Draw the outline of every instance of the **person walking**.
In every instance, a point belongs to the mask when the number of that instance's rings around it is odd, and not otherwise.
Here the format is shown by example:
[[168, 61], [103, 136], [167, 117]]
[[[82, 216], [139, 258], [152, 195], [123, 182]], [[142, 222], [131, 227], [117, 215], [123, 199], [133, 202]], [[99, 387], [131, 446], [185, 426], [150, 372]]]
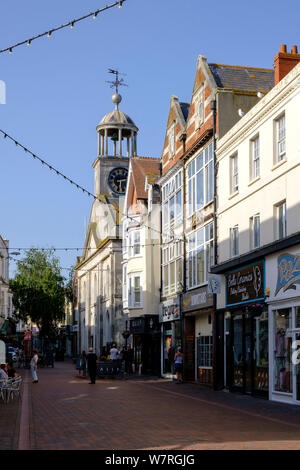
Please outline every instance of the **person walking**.
[[94, 354], [93, 349], [91, 346], [89, 349], [89, 352], [87, 356], [87, 365], [90, 378], [90, 384], [95, 384], [97, 368], [97, 357], [95, 353]]
[[37, 369], [38, 357], [38, 351], [37, 349], [33, 349], [33, 356], [30, 363], [32, 375], [33, 381], [31, 382], [35, 383], [38, 383]]
[[175, 369], [177, 381], [176, 383], [178, 384], [183, 383], [182, 377], [183, 359], [183, 355], [179, 346], [177, 349], [177, 351], [174, 357], [175, 365]]

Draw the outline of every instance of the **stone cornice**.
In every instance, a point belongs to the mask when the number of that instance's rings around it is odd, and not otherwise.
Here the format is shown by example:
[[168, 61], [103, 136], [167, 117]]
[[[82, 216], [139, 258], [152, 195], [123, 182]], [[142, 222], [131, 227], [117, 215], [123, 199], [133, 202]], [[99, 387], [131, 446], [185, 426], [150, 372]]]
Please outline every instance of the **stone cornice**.
[[294, 91], [296, 87], [300, 87], [300, 64], [299, 64], [284, 78], [264, 97], [237, 123], [217, 142], [217, 148], [216, 152], [217, 156], [225, 152], [238, 141], [242, 139], [247, 133], [268, 115], [268, 114]]

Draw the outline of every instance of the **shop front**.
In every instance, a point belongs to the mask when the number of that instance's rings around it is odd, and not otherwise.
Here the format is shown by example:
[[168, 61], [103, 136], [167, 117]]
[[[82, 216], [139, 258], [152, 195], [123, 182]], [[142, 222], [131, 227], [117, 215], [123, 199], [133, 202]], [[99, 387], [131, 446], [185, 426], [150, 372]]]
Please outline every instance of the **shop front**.
[[160, 342], [159, 319], [159, 315], [146, 315], [148, 314], [130, 319], [130, 333], [132, 334], [132, 338], [134, 355], [134, 361], [135, 371], [147, 375], [160, 375]]
[[209, 293], [206, 285], [183, 294], [183, 304], [182, 308], [184, 319], [184, 380], [191, 381], [196, 381], [202, 384], [209, 385], [213, 385], [213, 362], [212, 364], [213, 342], [212, 322], [213, 314], [213, 295]]
[[226, 307], [224, 316], [225, 320], [225, 382], [230, 391], [238, 391], [242, 393], [267, 397], [269, 388], [269, 359], [268, 336], [268, 309], [265, 303], [265, 263], [263, 259], [256, 262], [225, 273], [225, 292], [226, 298], [225, 303]]
[[300, 293], [300, 245], [297, 245], [284, 252], [279, 252], [275, 254], [268, 256], [266, 260], [267, 282], [267, 288], [269, 292], [268, 302], [269, 316], [270, 320], [269, 331], [270, 379], [270, 385], [269, 398], [272, 400], [297, 404], [300, 405]]
[[182, 347], [182, 334], [181, 321], [180, 302], [179, 296], [161, 303], [160, 306], [161, 311], [160, 315], [161, 331], [162, 342], [161, 349], [161, 375], [166, 378], [175, 377], [174, 364], [174, 359], [175, 353], [178, 347]]

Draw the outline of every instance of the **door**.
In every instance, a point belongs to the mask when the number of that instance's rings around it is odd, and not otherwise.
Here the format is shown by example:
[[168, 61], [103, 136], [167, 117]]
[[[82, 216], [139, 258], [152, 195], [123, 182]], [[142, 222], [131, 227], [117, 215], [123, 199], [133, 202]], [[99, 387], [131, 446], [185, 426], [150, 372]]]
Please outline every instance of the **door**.
[[194, 315], [189, 317], [185, 317], [185, 327], [184, 350], [184, 380], [191, 381], [195, 381], [195, 319]]
[[231, 361], [233, 373], [231, 377], [228, 375], [229, 380], [231, 380], [231, 389], [252, 395], [257, 393], [267, 397], [268, 389], [268, 321], [264, 314], [260, 316], [255, 316], [251, 313], [243, 314], [233, 315], [231, 333], [232, 343], [232, 352]]

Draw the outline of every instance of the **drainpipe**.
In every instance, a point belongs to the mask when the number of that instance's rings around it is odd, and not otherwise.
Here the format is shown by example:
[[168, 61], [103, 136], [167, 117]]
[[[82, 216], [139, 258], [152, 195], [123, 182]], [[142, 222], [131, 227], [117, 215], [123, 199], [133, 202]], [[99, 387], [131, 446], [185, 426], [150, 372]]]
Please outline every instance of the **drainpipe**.
[[[213, 210], [214, 234], [214, 264], [216, 265], [218, 262], [217, 231], [217, 219], [216, 215], [217, 205], [217, 192], [216, 188], [217, 178], [217, 172], [216, 149], [216, 98], [211, 103], [211, 108], [213, 115], [213, 157], [214, 179], [214, 187]], [[213, 293], [213, 390], [218, 390], [219, 389], [217, 381], [217, 356], [218, 328], [216, 311], [217, 307], [217, 295]]]

